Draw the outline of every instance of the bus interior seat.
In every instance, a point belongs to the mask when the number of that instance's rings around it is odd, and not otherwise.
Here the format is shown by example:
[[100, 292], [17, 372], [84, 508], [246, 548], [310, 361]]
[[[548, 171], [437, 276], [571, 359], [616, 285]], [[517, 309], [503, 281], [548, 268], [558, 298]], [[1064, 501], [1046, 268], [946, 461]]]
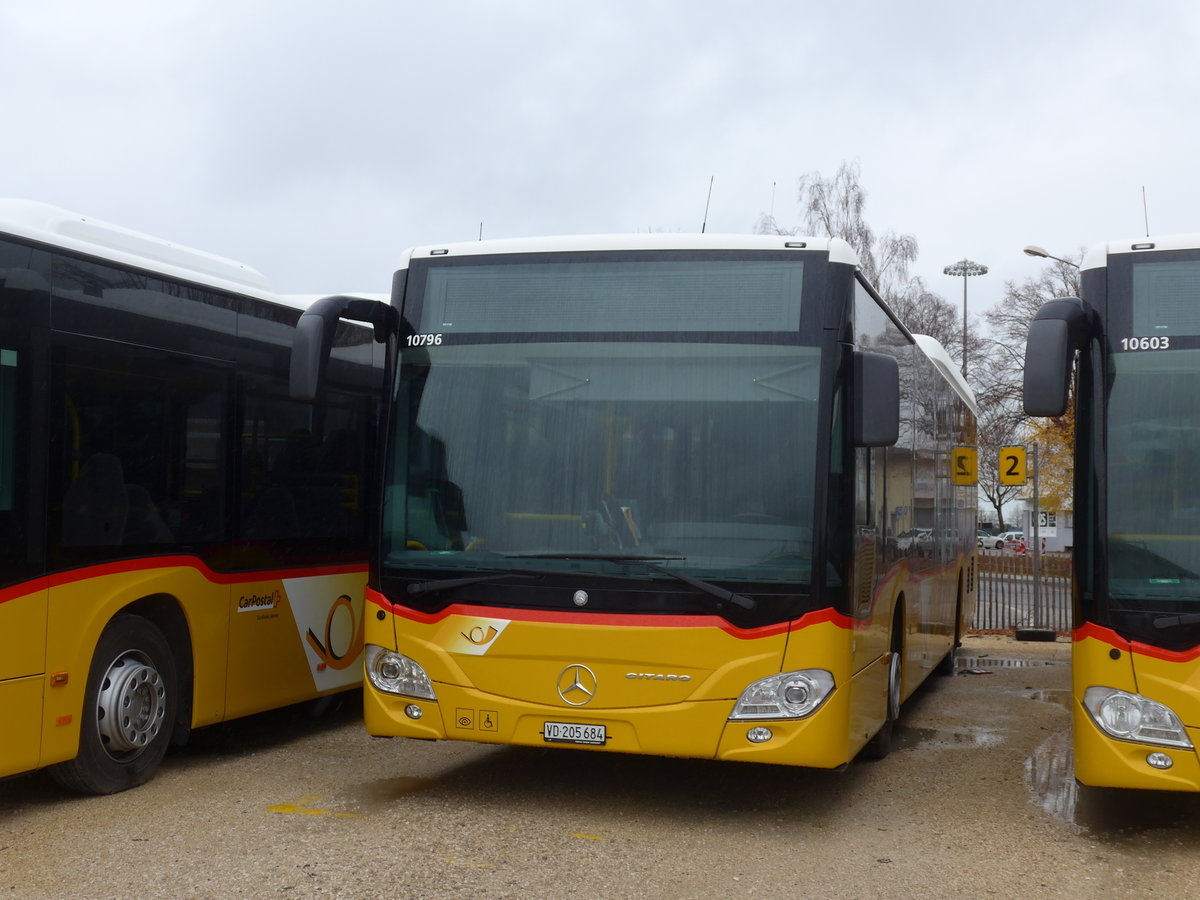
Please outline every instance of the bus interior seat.
[[242, 529], [244, 538], [255, 540], [270, 539], [286, 539], [298, 537], [300, 532], [300, 524], [296, 504], [291, 492], [283, 487], [274, 486], [264, 489], [249, 505]]
[[168, 543], [174, 539], [172, 533], [160, 514], [149, 492], [144, 486], [136, 484], [127, 484], [125, 488], [128, 501], [128, 512], [126, 526], [122, 542], [125, 544]]
[[121, 543], [129, 511], [129, 500], [124, 483], [123, 468], [119, 458], [109, 453], [95, 453], [85, 460], [75, 480], [68, 486], [63, 499], [63, 531], [62, 538], [64, 546], [107, 546]]

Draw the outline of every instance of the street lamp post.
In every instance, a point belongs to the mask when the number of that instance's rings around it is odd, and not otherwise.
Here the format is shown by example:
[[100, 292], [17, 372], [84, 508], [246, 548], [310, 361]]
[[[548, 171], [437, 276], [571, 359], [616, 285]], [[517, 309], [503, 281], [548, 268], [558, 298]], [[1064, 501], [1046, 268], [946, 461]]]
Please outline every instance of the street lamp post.
[[973, 262], [965, 258], [944, 268], [944, 274], [963, 278], [963, 326], [962, 351], [963, 355], [962, 372], [965, 379], [967, 372], [967, 281], [969, 277], [987, 274], [988, 270], [987, 266]]
[[1023, 253], [1030, 256], [1050, 259], [1072, 267], [1078, 270], [1080, 265], [1069, 260], [1058, 257], [1048, 253], [1047, 251], [1040, 247], [1035, 245], [1029, 245], [1023, 248]]

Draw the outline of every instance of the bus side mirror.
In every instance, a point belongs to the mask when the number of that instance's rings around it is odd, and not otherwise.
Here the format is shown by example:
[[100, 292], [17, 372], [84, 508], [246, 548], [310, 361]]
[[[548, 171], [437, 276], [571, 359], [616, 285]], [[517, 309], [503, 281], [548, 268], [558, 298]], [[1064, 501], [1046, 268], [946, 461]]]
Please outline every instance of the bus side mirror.
[[1058, 417], [1064, 414], [1068, 404], [1070, 379], [1074, 354], [1082, 347], [1087, 335], [1087, 314], [1082, 302], [1077, 298], [1062, 298], [1049, 301], [1040, 308], [1028, 331], [1023, 379], [1023, 402], [1026, 415]]
[[398, 328], [398, 315], [389, 304], [379, 301], [338, 295], [319, 299], [302, 314], [296, 325], [292, 345], [289, 374], [289, 392], [292, 399], [311, 403], [318, 395], [339, 319], [344, 318], [370, 323], [373, 327], [375, 341], [386, 342], [388, 333]]
[[899, 368], [896, 358], [883, 354], [856, 350], [853, 355], [853, 383], [851, 432], [850, 437], [853, 446], [860, 447], [893, 446], [899, 438]]
[[293, 399], [312, 403], [319, 391], [325, 365], [329, 355], [332, 330], [321, 316], [305, 312], [297, 322], [292, 344], [289, 373], [289, 392]]

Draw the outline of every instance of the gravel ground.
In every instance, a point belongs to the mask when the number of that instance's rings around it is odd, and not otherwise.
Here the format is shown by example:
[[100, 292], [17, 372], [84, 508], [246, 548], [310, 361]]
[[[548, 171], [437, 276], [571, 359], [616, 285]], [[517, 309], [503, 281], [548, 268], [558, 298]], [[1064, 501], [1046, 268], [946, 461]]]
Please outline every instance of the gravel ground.
[[887, 759], [832, 773], [745, 764], [370, 739], [352, 705], [316, 723], [293, 709], [207, 730], [189, 747], [171, 754], [158, 778], [140, 789], [107, 798], [71, 798], [37, 774], [0, 783], [0, 898], [600, 897], [724, 898], [731, 896], [840, 898], [1001, 896], [1138, 897], [1150, 895], [1190, 896], [1200, 881], [1200, 804], [1196, 797], [1125, 792], [1114, 798], [1077, 795], [1069, 775], [1067, 643], [1019, 643], [1005, 637], [969, 637], [957, 677], [936, 679], [905, 707], [900, 745]]

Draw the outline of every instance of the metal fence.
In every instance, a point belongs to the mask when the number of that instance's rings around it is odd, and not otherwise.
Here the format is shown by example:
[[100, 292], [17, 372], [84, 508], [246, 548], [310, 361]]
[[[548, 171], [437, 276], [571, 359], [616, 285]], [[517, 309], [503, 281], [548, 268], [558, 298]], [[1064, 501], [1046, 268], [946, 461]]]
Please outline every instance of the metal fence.
[[1032, 555], [1018, 555], [1008, 551], [980, 551], [977, 601], [972, 630], [991, 632], [1010, 632], [1017, 628], [1047, 628], [1063, 634], [1069, 633], [1071, 626], [1071, 610], [1072, 575], [1069, 554], [1042, 554], [1041, 562], [1040, 618], [1035, 607]]

